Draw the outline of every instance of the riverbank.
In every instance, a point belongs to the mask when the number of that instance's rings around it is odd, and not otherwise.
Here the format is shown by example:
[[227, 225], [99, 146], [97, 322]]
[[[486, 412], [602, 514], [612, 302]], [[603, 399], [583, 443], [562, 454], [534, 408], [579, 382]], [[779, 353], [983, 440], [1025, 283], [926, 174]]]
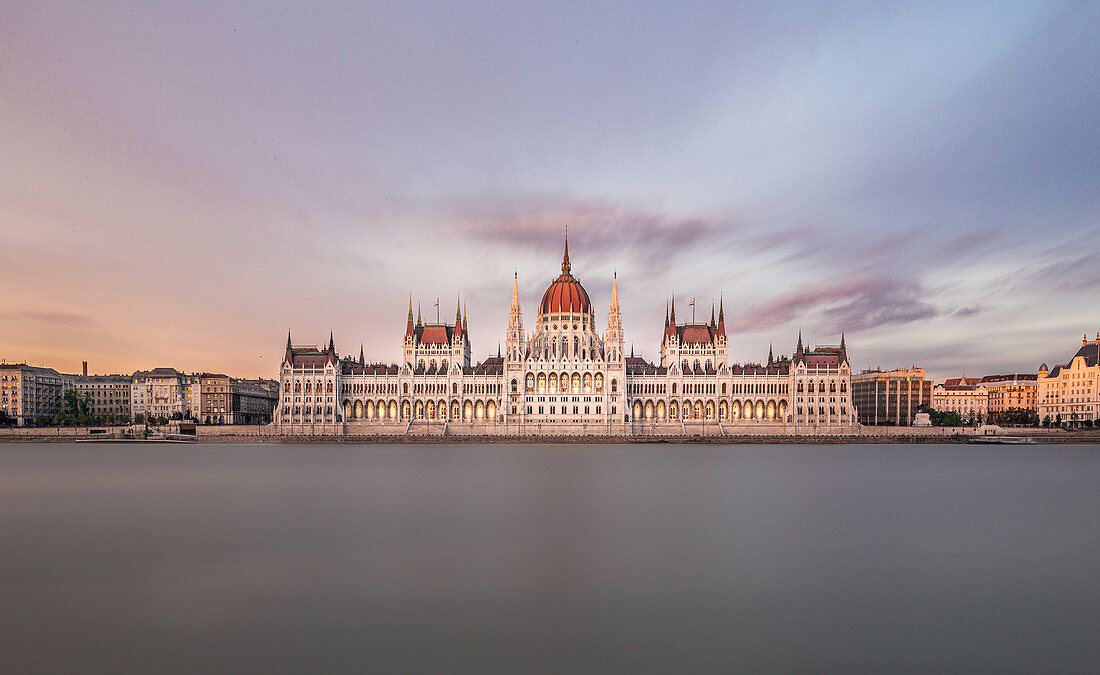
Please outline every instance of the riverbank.
[[[972, 428], [938, 428], [866, 427], [858, 429], [856, 433], [826, 435], [757, 433], [744, 434], [672, 435], [519, 435], [475, 434], [451, 435], [432, 434], [322, 435], [279, 434], [269, 427], [236, 428], [199, 426], [194, 435], [157, 430], [148, 435], [141, 430], [128, 427], [73, 427], [24, 429], [0, 429], [0, 442], [18, 442], [31, 443], [80, 441], [131, 442], [185, 441], [208, 444], [447, 444], [620, 444], [625, 443], [666, 444], [942, 444], [966, 443], [979, 434]], [[1037, 443], [1100, 444], [1100, 431], [1067, 431], [1059, 429], [1005, 429], [1003, 435], [1030, 437]]]

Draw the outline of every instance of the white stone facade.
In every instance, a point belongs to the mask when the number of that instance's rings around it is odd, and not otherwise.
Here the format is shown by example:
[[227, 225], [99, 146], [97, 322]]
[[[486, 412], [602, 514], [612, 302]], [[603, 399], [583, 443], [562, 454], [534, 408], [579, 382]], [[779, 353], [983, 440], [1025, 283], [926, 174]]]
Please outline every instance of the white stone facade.
[[850, 395], [851, 369], [843, 338], [839, 346], [804, 350], [800, 334], [794, 357], [769, 358], [766, 365], [729, 365], [723, 307], [710, 321], [677, 325], [674, 302], [666, 321], [659, 365], [625, 354], [617, 278], [613, 278], [606, 330], [600, 334], [587, 292], [571, 272], [567, 245], [560, 275], [545, 292], [535, 315], [534, 332], [525, 333], [517, 278], [513, 282], [512, 303], [502, 352], [473, 365], [464, 311], [456, 312], [455, 323], [424, 324], [419, 314], [414, 322], [411, 300], [400, 365], [366, 364], [362, 349], [358, 359], [338, 357], [332, 337], [327, 348], [293, 345], [289, 336], [279, 378], [280, 392], [274, 422], [286, 433], [343, 434], [559, 434], [568, 435], [729, 434], [773, 428], [776, 433], [824, 431], [841, 434], [858, 426]]

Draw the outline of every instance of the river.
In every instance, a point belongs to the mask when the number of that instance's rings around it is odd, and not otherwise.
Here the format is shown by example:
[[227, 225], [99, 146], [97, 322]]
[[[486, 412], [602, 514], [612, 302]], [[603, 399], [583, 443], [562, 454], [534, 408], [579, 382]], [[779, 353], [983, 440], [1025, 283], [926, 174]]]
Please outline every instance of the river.
[[230, 445], [13, 443], [0, 445], [0, 659], [6, 672], [333, 672], [482, 672], [761, 671], [1086, 672], [1100, 662], [1100, 446], [830, 445]]

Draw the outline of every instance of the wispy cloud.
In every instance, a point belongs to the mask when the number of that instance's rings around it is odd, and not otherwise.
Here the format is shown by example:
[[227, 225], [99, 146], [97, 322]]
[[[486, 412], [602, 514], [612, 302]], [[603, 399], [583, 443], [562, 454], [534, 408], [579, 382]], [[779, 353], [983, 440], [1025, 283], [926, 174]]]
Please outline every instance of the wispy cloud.
[[5, 316], [5, 320], [31, 322], [45, 326], [50, 326], [60, 328], [91, 328], [99, 325], [98, 321], [90, 317], [78, 313], [26, 310], [9, 313]]
[[610, 203], [569, 198], [532, 198], [482, 200], [455, 205], [452, 216], [457, 223], [456, 233], [459, 237], [490, 241], [509, 246], [551, 251], [560, 247], [566, 231], [574, 244], [594, 256], [614, 254], [639, 263], [648, 271], [673, 258], [731, 236], [739, 230], [732, 216], [726, 215], [680, 217], [658, 211], [633, 208]]
[[764, 329], [784, 324], [798, 318], [805, 319], [812, 316], [824, 318], [823, 328], [832, 331], [848, 330], [852, 331], [895, 324], [905, 323], [935, 317], [940, 312], [923, 300], [920, 284], [913, 280], [898, 280], [882, 277], [866, 277], [822, 285], [798, 287], [764, 304], [739, 313], [727, 321], [727, 329], [734, 333]]

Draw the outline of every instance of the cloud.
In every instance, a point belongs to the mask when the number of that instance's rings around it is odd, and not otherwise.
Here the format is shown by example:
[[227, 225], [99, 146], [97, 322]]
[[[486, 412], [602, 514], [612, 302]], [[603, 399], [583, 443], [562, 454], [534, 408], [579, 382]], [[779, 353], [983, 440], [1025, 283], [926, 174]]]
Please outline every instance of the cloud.
[[842, 330], [853, 331], [909, 322], [936, 317], [939, 312], [922, 299], [923, 293], [919, 283], [913, 280], [899, 280], [882, 277], [864, 277], [824, 285], [799, 287], [763, 305], [747, 309], [727, 320], [727, 330], [732, 333], [749, 332], [781, 325], [798, 318], [804, 320], [816, 315], [823, 320], [823, 329], [836, 332]]
[[671, 259], [732, 236], [739, 229], [732, 216], [725, 214], [709, 216], [675, 216], [659, 211], [625, 207], [611, 203], [570, 198], [508, 198], [504, 199], [469, 201], [452, 206], [451, 218], [456, 222], [455, 235], [464, 239], [473, 238], [519, 248], [555, 250], [561, 247], [566, 230], [575, 246], [596, 257], [612, 255], [626, 258], [640, 265], [643, 271], [652, 272]]
[[952, 317], [962, 318], [971, 316], [979, 313], [983, 311], [983, 308], [979, 305], [975, 305], [973, 306], [960, 308], [951, 314]]
[[98, 321], [90, 317], [75, 313], [26, 310], [11, 313], [6, 317], [12, 321], [23, 321], [63, 328], [91, 328], [99, 325]]

